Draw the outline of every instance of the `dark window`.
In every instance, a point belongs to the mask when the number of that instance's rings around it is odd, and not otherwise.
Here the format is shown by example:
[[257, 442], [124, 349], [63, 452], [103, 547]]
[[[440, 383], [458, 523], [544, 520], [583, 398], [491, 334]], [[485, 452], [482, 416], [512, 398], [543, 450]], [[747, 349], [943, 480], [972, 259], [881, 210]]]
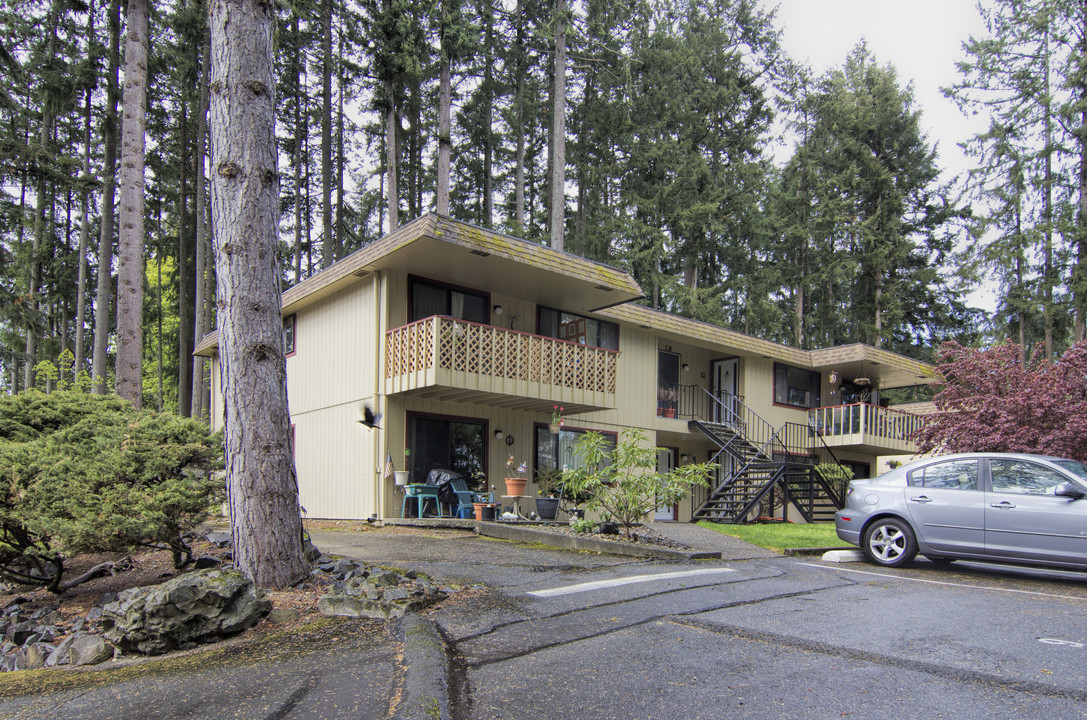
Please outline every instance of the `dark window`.
[[657, 402], [657, 416], [676, 417], [678, 407], [680, 358], [678, 354], [660, 350], [658, 354], [658, 379]]
[[411, 281], [411, 302], [409, 323], [436, 315], [441, 315], [483, 324], [489, 324], [489, 296], [485, 294], [414, 278]]
[[1067, 482], [1067, 478], [1055, 470], [1026, 461], [1006, 459], [993, 459], [989, 462], [993, 492], [1027, 494], [1052, 495], [1057, 485]]
[[774, 404], [786, 405], [808, 409], [818, 407], [820, 403], [820, 377], [819, 373], [776, 363], [774, 367]]
[[910, 472], [909, 477], [910, 485], [930, 488], [978, 490], [978, 463], [975, 459], [963, 461], [953, 461], [929, 465]]
[[[562, 428], [558, 434], [552, 434], [547, 425], [536, 425], [536, 472], [553, 469], [574, 469], [579, 467], [579, 460], [574, 450], [576, 443], [588, 430]], [[616, 433], [601, 433], [606, 442], [614, 449], [617, 441]]]
[[470, 483], [477, 475], [485, 472], [486, 445], [485, 440], [485, 422], [468, 419], [443, 418], [409, 414], [409, 450], [408, 462], [412, 483], [423, 483], [432, 469], [454, 470]]
[[296, 349], [296, 315], [293, 314], [283, 319], [283, 332], [285, 355], [291, 355], [295, 353]]
[[565, 340], [585, 345], [618, 351], [619, 331], [617, 324], [540, 306], [538, 313], [538, 335]]

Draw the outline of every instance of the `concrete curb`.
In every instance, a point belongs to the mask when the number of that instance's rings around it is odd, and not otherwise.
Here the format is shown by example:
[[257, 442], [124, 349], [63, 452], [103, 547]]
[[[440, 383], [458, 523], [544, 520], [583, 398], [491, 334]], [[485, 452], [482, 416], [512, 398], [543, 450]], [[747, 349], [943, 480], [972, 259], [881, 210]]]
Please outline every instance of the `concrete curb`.
[[603, 541], [592, 538], [553, 533], [500, 523], [483, 522], [477, 523], [476, 532], [483, 536], [528, 543], [537, 543], [562, 549], [579, 550], [626, 556], [675, 560], [710, 559], [721, 559], [721, 551], [711, 551], [681, 550], [651, 546], [636, 546], [624, 543]]
[[446, 643], [431, 620], [410, 612], [402, 618], [400, 623], [404, 638], [403, 646], [405, 673], [402, 701], [393, 717], [397, 720], [450, 720], [449, 687], [449, 657]]
[[818, 548], [787, 548], [782, 552], [786, 556], [809, 556], [822, 555], [830, 551], [847, 550], [856, 549], [846, 546], [830, 546]]

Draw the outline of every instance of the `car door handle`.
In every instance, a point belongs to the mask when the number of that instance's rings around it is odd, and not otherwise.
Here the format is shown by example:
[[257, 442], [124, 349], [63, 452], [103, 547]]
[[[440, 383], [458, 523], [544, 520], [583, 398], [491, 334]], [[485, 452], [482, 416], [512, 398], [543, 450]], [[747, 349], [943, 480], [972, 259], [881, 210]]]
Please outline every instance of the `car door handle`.
[[998, 503], [991, 503], [990, 506], [991, 507], [999, 509], [1011, 509], [1017, 507], [1008, 501], [1002, 501]]
[[924, 496], [916, 496], [910, 498], [910, 501], [924, 504], [932, 501], [930, 497]]

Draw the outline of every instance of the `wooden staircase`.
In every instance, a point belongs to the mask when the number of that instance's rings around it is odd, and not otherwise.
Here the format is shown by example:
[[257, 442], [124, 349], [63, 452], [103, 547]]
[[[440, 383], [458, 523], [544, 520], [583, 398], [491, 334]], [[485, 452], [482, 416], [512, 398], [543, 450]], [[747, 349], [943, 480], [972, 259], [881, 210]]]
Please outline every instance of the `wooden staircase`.
[[[833, 520], [834, 514], [841, 506], [841, 501], [816, 470], [813, 460], [828, 456], [831, 462], [838, 463], [827, 447], [824, 454], [811, 446], [820, 438], [803, 426], [791, 424], [775, 429], [735, 398], [730, 398], [728, 408], [722, 402], [714, 414], [719, 420], [712, 421], [696, 418], [689, 421], [689, 428], [706, 436], [719, 448], [713, 460], [721, 466], [717, 483], [709, 491], [704, 501], [694, 509], [693, 520], [708, 520], [724, 523], [738, 523], [750, 521], [769, 510], [773, 501], [795, 507], [809, 522]], [[798, 447], [804, 441], [808, 441], [806, 446]]]

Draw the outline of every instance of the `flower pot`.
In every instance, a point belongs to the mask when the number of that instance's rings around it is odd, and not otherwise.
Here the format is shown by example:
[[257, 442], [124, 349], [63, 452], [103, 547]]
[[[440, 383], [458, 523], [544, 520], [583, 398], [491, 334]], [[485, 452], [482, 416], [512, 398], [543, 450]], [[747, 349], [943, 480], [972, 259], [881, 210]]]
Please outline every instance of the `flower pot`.
[[522, 496], [525, 494], [525, 490], [527, 483], [527, 478], [523, 477], [507, 477], [505, 480], [507, 491], [507, 495], [514, 496]]
[[[484, 511], [487, 506], [485, 503], [473, 503], [474, 514], [474, 518], [476, 521], [480, 521], [484, 520]], [[493, 512], [492, 515], [493, 518]]]
[[675, 418], [676, 414], [676, 410], [673, 408], [665, 408], [664, 411], [664, 417], [669, 418]]
[[484, 521], [495, 521], [498, 505], [494, 504], [483, 504], [481, 520]]
[[559, 434], [561, 427], [560, 423], [549, 423], [549, 429], [551, 434], [555, 435]]
[[539, 517], [544, 520], [554, 520], [557, 514], [559, 501], [559, 498], [548, 498], [540, 497], [536, 499], [536, 510]]
[[400, 486], [405, 486], [409, 484], [410, 475], [410, 471], [394, 471], [394, 479], [395, 485]]

